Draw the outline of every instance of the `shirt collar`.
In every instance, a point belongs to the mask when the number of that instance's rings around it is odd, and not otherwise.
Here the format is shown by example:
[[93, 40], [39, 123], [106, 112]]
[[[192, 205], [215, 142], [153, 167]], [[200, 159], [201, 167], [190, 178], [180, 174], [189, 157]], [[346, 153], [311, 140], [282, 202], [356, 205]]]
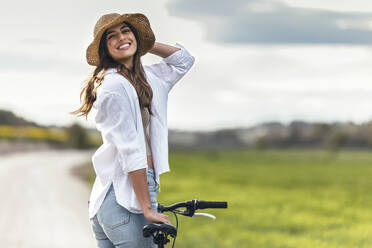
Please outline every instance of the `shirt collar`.
[[105, 72], [104, 74], [107, 75], [108, 74], [117, 72], [117, 69], [115, 68], [108, 68]]

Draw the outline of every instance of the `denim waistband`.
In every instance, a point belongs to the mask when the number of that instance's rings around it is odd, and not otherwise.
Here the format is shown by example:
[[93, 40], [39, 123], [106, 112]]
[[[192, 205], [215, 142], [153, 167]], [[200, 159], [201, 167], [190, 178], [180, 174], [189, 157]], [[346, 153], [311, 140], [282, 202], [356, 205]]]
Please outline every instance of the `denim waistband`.
[[[156, 180], [155, 170], [151, 168], [147, 168], [147, 175], [148, 179], [149, 177], [153, 180], [154, 180], [157, 185]], [[113, 187], [113, 182], [110, 186], [108, 191], [114, 190]]]

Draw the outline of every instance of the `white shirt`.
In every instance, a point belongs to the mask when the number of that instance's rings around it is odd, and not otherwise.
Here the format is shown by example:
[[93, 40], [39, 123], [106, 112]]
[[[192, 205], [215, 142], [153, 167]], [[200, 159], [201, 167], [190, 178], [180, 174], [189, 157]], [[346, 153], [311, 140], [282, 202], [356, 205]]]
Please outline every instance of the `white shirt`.
[[[97, 98], [92, 107], [98, 110], [95, 119], [96, 127], [101, 133], [103, 143], [92, 156], [92, 161], [96, 176], [89, 200], [89, 218], [93, 218], [102, 203], [111, 183], [113, 183], [117, 202], [131, 212], [136, 213], [143, 213], [129, 179], [129, 172], [148, 167], [147, 160], [145, 139], [138, 96], [135, 89], [127, 79], [118, 73], [116, 69], [111, 68], [106, 71], [101, 85], [97, 90]], [[181, 45], [176, 43], [176, 47], [181, 49], [166, 57], [161, 63], [143, 66], [148, 82], [151, 86], [153, 92], [152, 107], [153, 114], [150, 118], [150, 143], [154, 168], [156, 173], [156, 181], [160, 185], [159, 175], [169, 171], [168, 148], [167, 103], [169, 90], [190, 70], [196, 59]]]

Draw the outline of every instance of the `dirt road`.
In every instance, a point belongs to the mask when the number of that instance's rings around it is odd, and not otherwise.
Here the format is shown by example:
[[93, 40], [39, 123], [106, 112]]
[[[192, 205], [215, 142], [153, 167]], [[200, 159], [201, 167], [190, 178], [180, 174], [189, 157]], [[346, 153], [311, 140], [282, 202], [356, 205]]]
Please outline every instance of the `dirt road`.
[[90, 190], [82, 181], [71, 175], [69, 169], [75, 165], [90, 159], [94, 151], [84, 152], [70, 150], [66, 151], [47, 151], [20, 153], [0, 156], [0, 246], [10, 248], [52, 248], [95, 247], [95, 242], [90, 229], [87, 203], [89, 196]]

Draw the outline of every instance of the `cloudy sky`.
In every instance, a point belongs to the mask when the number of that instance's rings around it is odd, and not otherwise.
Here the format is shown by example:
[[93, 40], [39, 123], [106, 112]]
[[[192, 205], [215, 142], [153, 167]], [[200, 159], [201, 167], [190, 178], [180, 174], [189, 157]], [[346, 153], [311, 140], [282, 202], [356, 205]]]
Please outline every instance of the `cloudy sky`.
[[[93, 38], [93, 26], [101, 15], [112, 12], [125, 13], [142, 12], [149, 18], [157, 41], [169, 44], [181, 43], [197, 58], [194, 67], [171, 91], [169, 99], [168, 116], [169, 128], [188, 130], [210, 130], [229, 127], [245, 127], [268, 121], [279, 121], [285, 123], [296, 120], [333, 122], [338, 121], [352, 121], [358, 123], [372, 120], [372, 2], [368, 0], [229, 0], [196, 0], [118, 1], [74, 0], [55, 1], [37, 0], [33, 1], [13, 1], [3, 4], [0, 13], [2, 39], [0, 39], [0, 109], [9, 109], [21, 117], [47, 125], [68, 125], [76, 121], [88, 127], [94, 127], [94, 110], [90, 114], [88, 120], [67, 114], [79, 107], [79, 94], [84, 81], [93, 68], [85, 62], [85, 50]], [[160, 58], [148, 53], [142, 60], [144, 64], [159, 62]]]

